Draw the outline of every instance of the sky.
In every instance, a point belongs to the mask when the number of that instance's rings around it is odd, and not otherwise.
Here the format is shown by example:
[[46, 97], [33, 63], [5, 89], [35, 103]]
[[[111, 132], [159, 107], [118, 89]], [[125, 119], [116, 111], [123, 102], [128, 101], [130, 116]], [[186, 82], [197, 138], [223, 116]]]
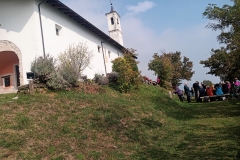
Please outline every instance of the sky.
[[[153, 80], [157, 80], [153, 71], [148, 70], [148, 63], [153, 59], [152, 57], [154, 53], [160, 54], [165, 51], [166, 53], [180, 51], [182, 56], [188, 57], [193, 63], [193, 70], [195, 73], [188, 83], [190, 86], [196, 81], [202, 82], [204, 80], [210, 80], [214, 83], [220, 82], [219, 77], [206, 74], [209, 70], [209, 68], [204, 68], [203, 65], [199, 64], [200, 60], [205, 60], [210, 57], [212, 48], [217, 49], [224, 45], [219, 43], [216, 38], [221, 33], [218, 31], [214, 31], [206, 27], [207, 23], [214, 22], [203, 17], [202, 14], [205, 10], [208, 4], [215, 4], [220, 7], [226, 4], [232, 5], [231, 0], [111, 0], [115, 11], [120, 15], [121, 19], [120, 18], [123, 35], [124, 48], [134, 48], [138, 54], [138, 61], [140, 62], [138, 66], [141, 71], [143, 76], [147, 76]], [[60, 0], [65, 4], [91, 23], [104, 32], [108, 34], [107, 18], [106, 18], [105, 14], [110, 12], [110, 0]]]

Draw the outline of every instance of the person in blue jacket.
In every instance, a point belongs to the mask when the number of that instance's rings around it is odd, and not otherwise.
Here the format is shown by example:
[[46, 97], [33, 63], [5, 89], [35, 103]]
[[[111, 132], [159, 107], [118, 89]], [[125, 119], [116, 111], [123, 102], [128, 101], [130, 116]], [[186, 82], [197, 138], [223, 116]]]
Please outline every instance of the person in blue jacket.
[[191, 100], [190, 99], [190, 90], [188, 86], [187, 82], [185, 82], [184, 89], [185, 95], [186, 93], [188, 104]]
[[217, 84], [215, 90], [216, 88], [215, 94], [218, 95], [223, 95], [223, 93], [222, 88], [220, 84]]

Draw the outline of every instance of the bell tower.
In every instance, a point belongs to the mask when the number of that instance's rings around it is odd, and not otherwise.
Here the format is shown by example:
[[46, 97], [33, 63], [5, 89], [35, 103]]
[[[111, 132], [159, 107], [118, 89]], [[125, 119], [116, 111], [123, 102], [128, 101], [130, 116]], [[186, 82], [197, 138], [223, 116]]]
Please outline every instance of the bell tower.
[[119, 14], [115, 11], [114, 10], [112, 3], [111, 4], [111, 8], [110, 12], [105, 14], [107, 16], [108, 26], [109, 32], [109, 36], [123, 46], [123, 40], [121, 28], [120, 18]]

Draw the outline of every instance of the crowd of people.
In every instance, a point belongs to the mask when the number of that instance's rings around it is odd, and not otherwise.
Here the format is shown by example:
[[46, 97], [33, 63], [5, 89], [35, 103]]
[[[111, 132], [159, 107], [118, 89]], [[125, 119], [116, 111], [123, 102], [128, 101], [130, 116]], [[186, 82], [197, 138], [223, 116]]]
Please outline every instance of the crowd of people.
[[187, 82], [184, 85], [184, 93], [183, 91], [178, 88], [180, 87], [175, 86], [172, 88], [176, 91], [173, 92], [178, 95], [179, 99], [179, 100], [183, 102], [183, 95], [185, 94], [187, 97], [187, 101], [190, 102], [191, 102], [191, 97], [194, 96], [196, 101], [196, 102], [209, 101], [207, 100], [213, 101], [217, 99], [221, 100], [220, 99], [222, 95], [225, 95], [224, 98], [231, 96], [235, 96], [237, 97], [239, 96], [240, 86], [240, 82], [237, 77], [233, 83], [228, 82], [230, 81], [225, 81], [208, 86], [202, 82], [201, 81], [201, 85], [197, 80], [190, 89]]

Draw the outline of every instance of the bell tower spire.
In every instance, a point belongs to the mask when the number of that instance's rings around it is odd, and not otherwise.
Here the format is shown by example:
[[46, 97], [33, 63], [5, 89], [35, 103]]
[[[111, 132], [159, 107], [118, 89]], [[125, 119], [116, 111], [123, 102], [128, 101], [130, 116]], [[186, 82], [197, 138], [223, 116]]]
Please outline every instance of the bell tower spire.
[[123, 40], [122, 33], [121, 29], [120, 18], [119, 14], [115, 11], [113, 5], [112, 6], [112, 1], [110, 0], [110, 3], [111, 7], [110, 12], [105, 14], [107, 17], [108, 24], [109, 36], [120, 44], [123, 45]]
[[114, 12], [114, 7], [113, 9], [112, 1], [110, 0], [110, 2], [111, 8], [110, 13]]

